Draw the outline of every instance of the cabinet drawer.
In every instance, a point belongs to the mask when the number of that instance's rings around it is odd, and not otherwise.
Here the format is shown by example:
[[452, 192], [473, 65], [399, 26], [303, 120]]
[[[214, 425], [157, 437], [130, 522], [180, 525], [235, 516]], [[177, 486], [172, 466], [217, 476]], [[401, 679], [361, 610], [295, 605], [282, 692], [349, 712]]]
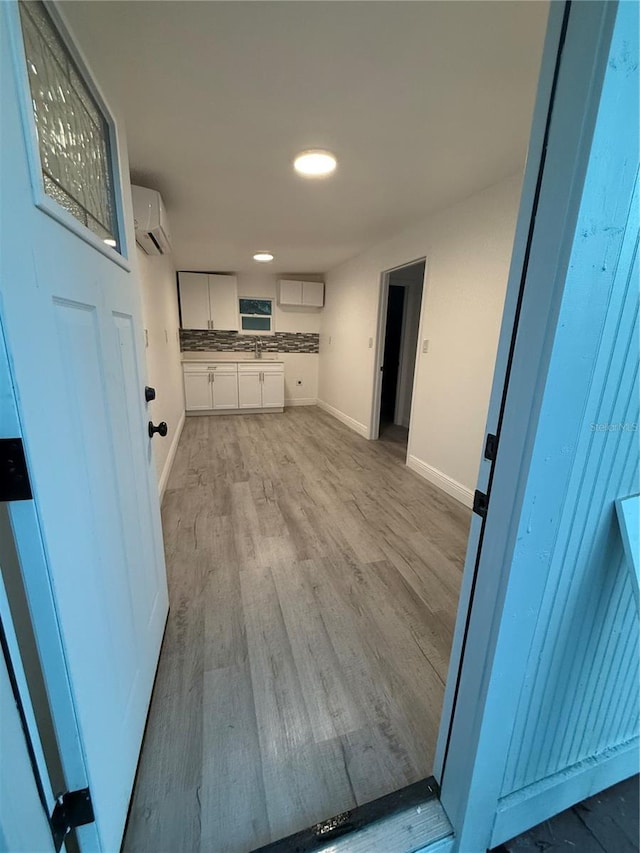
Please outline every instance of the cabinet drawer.
[[242, 363], [238, 364], [238, 373], [284, 373], [284, 365], [281, 363], [276, 363], [264, 362], [260, 360], [248, 363]]
[[234, 362], [203, 362], [201, 363], [190, 362], [186, 363], [183, 363], [183, 369], [185, 373], [205, 373], [213, 371], [215, 372], [230, 373], [234, 374], [237, 373], [238, 365]]
[[238, 370], [238, 365], [235, 363], [217, 363], [215, 364], [209, 364], [208, 367], [210, 371], [219, 374], [237, 374]]
[[183, 369], [184, 373], [208, 373], [208, 368], [207, 364], [203, 363], [183, 363]]

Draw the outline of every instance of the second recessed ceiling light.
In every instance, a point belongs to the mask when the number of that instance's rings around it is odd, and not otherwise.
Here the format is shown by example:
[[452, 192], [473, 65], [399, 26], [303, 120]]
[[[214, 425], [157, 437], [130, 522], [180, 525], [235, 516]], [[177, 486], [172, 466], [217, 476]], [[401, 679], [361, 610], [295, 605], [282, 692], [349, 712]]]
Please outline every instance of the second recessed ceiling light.
[[337, 162], [336, 158], [331, 152], [321, 149], [310, 149], [302, 152], [295, 158], [294, 163], [295, 170], [304, 177], [313, 178], [325, 177], [333, 173], [336, 168]]
[[273, 261], [274, 257], [273, 253], [267, 252], [259, 252], [253, 255], [253, 259], [258, 262], [268, 262]]

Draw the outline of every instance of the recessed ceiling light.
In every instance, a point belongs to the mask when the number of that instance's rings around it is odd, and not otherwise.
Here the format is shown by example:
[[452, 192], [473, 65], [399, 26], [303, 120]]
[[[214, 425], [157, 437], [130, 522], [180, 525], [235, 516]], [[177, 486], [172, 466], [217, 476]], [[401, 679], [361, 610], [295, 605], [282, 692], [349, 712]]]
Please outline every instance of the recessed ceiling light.
[[258, 262], [269, 262], [273, 261], [274, 257], [270, 252], [259, 252], [253, 255], [253, 259]]
[[110, 238], [106, 238], [103, 242], [107, 245], [115, 248], [117, 245], [117, 241], [114, 239]]
[[335, 170], [337, 163], [336, 157], [329, 151], [318, 149], [312, 149], [301, 152], [294, 160], [294, 167], [297, 172], [303, 176], [312, 178], [317, 177], [324, 177], [330, 174]]

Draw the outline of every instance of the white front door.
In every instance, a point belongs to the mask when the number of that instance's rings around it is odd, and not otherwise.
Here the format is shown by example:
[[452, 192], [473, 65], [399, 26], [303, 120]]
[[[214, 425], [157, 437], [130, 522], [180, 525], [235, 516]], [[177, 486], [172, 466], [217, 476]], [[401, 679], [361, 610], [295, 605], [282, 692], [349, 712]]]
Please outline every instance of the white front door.
[[[0, 310], [48, 576], [41, 578], [41, 588], [51, 585], [95, 814], [98, 847], [108, 852], [119, 849], [139, 753], [167, 610], [167, 592], [157, 489], [146, 423], [142, 334], [137, 276], [114, 252], [110, 258], [89, 235], [43, 199], [33, 127], [17, 9], [13, 3], [2, 3], [0, 67], [2, 116]], [[126, 157], [112, 133], [112, 145], [119, 161], [114, 171], [120, 222], [126, 209], [127, 227], [118, 229], [128, 257], [134, 257]], [[25, 536], [17, 510], [12, 517], [17, 542]], [[32, 600], [33, 612], [43, 604]]]

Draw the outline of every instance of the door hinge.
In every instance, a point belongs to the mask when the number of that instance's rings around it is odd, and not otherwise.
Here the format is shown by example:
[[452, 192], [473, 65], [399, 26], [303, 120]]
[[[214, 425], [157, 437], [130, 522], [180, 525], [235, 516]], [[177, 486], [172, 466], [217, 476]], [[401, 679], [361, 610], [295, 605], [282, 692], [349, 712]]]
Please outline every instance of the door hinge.
[[496, 435], [489, 433], [486, 438], [485, 448], [484, 453], [484, 458], [491, 461], [494, 461], [496, 457], [498, 443]]
[[474, 494], [473, 505], [473, 512], [484, 518], [486, 517], [488, 504], [488, 495], [478, 490], [476, 490]]
[[32, 494], [29, 477], [21, 438], [6, 438], [0, 440], [0, 501], [12, 501], [31, 500]]
[[68, 791], [58, 796], [53, 812], [50, 819], [50, 823], [56, 850], [60, 850], [67, 834], [74, 828], [94, 822], [95, 819], [89, 787], [77, 790]]

